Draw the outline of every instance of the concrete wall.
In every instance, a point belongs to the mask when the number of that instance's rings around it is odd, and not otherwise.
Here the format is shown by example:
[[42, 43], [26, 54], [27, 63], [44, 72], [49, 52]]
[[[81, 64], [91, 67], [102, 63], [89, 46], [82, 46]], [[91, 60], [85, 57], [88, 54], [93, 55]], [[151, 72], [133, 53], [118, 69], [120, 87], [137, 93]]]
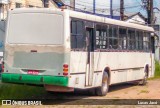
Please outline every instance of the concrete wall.
[[[156, 46], [155, 49], [155, 59], [158, 61], [160, 61], [160, 31], [156, 31], [157, 35], [159, 36], [159, 40], [156, 41], [155, 46]], [[156, 25], [160, 25], [160, 12], [155, 12], [154, 14], [156, 18], [156, 22], [155, 23]]]

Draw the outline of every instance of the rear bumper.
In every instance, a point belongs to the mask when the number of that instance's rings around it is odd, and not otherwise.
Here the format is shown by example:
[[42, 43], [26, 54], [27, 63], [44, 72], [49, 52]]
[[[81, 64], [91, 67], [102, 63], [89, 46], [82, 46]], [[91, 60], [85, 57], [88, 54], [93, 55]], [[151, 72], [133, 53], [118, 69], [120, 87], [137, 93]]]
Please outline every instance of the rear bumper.
[[58, 76], [52, 76], [36, 75], [20, 74], [4, 73], [2, 73], [2, 82], [11, 83], [16, 83], [29, 84], [33, 84], [42, 85], [46, 84], [51, 85], [64, 86], [68, 86], [68, 77]]

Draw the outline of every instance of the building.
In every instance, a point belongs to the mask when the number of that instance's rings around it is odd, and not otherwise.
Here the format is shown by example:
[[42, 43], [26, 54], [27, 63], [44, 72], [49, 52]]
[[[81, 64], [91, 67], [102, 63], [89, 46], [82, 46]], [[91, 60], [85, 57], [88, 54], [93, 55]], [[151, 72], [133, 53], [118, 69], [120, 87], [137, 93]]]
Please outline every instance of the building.
[[154, 13], [155, 19], [154, 24], [155, 22], [155, 26], [154, 27], [156, 31], [156, 33], [159, 37], [157, 40], [159, 41], [156, 41], [155, 46], [155, 59], [158, 61], [160, 61], [160, 12], [158, 11]]
[[4, 11], [8, 9], [5, 8], [7, 8], [9, 1], [10, 0], [0, 0], [0, 19], [4, 19], [6, 16], [6, 12]]
[[139, 24], [144, 25], [146, 24], [146, 18], [139, 12], [128, 16], [126, 16], [126, 20], [124, 21], [131, 23]]
[[[29, 7], [33, 7], [40, 8], [44, 7], [44, 5], [43, 0], [10, 0], [9, 7], [10, 9], [17, 8]], [[49, 0], [49, 7], [55, 7], [54, 2], [51, 0]]]
[[[7, 12], [9, 9], [20, 8], [30, 8], [28, 7], [33, 8], [40, 8], [44, 7], [44, 0], [0, 0], [0, 19], [3, 20], [7, 17]], [[48, 6], [51, 8], [55, 8], [57, 7], [54, 1], [52, 0], [48, 0]]]

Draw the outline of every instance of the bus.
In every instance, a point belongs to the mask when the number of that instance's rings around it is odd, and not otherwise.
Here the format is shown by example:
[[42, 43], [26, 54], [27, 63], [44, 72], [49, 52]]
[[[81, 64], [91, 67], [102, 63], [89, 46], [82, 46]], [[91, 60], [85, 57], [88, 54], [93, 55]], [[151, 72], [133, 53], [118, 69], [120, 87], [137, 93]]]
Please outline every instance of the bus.
[[65, 9], [38, 9], [30, 8], [32, 9], [23, 8], [21, 9], [14, 9], [9, 11], [8, 15], [5, 39], [4, 64], [4, 71], [2, 75], [2, 82], [7, 83], [42, 85], [47, 91], [66, 92], [71, 92], [77, 89], [87, 89], [93, 93], [94, 95], [103, 96], [107, 94], [110, 85], [127, 82], [138, 81], [142, 84], [146, 84], [147, 78], [154, 76], [154, 34], [154, 29], [150, 27], [142, 25], [134, 24], [107, 18]]

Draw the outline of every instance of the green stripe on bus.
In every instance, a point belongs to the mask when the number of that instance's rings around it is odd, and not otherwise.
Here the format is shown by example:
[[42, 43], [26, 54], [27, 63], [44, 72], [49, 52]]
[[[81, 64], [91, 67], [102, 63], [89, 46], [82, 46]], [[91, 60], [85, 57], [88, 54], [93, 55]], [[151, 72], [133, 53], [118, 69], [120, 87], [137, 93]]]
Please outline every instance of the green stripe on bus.
[[68, 77], [58, 76], [52, 76], [36, 75], [20, 74], [16, 74], [2, 73], [2, 82], [17, 83], [33, 84], [46, 84], [53, 85], [64, 86], [68, 86]]

